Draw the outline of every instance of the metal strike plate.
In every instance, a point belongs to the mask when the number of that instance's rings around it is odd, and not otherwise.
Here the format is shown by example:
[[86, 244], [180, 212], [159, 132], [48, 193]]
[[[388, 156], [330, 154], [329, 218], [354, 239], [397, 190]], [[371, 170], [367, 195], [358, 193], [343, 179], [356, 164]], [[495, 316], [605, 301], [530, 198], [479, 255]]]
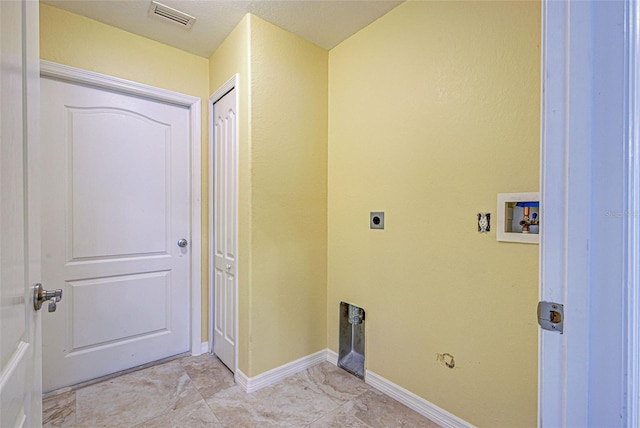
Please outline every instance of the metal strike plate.
[[537, 314], [538, 322], [542, 329], [559, 332], [559, 333], [563, 334], [564, 313], [564, 308], [562, 304], [542, 301], [538, 303]]

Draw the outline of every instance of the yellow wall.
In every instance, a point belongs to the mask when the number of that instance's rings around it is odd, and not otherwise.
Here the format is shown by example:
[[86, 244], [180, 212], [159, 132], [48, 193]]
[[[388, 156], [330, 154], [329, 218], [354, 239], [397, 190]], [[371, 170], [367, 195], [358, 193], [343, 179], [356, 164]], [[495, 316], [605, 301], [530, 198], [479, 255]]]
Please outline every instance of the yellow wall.
[[252, 219], [252, 231], [251, 340], [253, 348], [250, 377], [326, 348], [327, 174], [327, 124], [328, 52], [259, 18], [251, 16]]
[[208, 78], [208, 60], [200, 57], [69, 12], [40, 3], [40, 55], [42, 59], [150, 85], [198, 97], [202, 99], [202, 211], [203, 218], [202, 231], [203, 236], [202, 243], [202, 341], [208, 340], [208, 286], [207, 241], [208, 171], [207, 164], [208, 118], [207, 100], [209, 95]]
[[326, 348], [326, 296], [327, 128], [328, 52], [252, 15], [248, 14], [210, 58], [210, 87], [213, 92], [237, 72], [239, 81], [240, 153], [239, 196], [240, 200], [239, 241], [239, 369], [251, 377]]
[[[338, 310], [340, 300], [360, 305], [366, 310], [366, 366], [372, 371], [460, 417], [479, 426], [508, 427], [536, 426], [537, 378], [537, 329], [535, 316], [537, 296], [538, 246], [496, 242], [496, 193], [537, 191], [539, 178], [540, 4], [536, 2], [407, 2], [329, 51], [329, 155], [327, 347], [337, 352]], [[494, 223], [490, 234], [477, 233], [476, 213], [492, 212]], [[369, 211], [385, 211], [385, 231], [369, 230]], [[451, 353], [456, 360], [454, 370], [435, 360], [437, 353]]]
[[[366, 308], [367, 368], [478, 426], [532, 426], [536, 424], [537, 330], [534, 317], [537, 294], [537, 246], [495, 242], [496, 193], [534, 191], [538, 188], [540, 9], [538, 2], [406, 2], [329, 52], [248, 14], [208, 60], [46, 5], [41, 5], [41, 58], [197, 96], [202, 98], [203, 224], [203, 340], [207, 340], [208, 96], [238, 72], [240, 170], [239, 175], [239, 369], [251, 377], [327, 347], [337, 352], [338, 306], [342, 299]], [[477, 234], [476, 212], [491, 212], [495, 218], [490, 234]], [[386, 230], [368, 230], [368, 213], [373, 210], [386, 211]], [[453, 354], [457, 366], [451, 370], [435, 360], [437, 352]]]
[[238, 322], [238, 367], [244, 374], [248, 372], [251, 344], [249, 338], [250, 318], [251, 260], [251, 138], [250, 81], [250, 15], [246, 15], [209, 59], [209, 86], [212, 93], [216, 91], [236, 74], [238, 75], [236, 86], [238, 102], [237, 108], [239, 121], [238, 128], [238, 147], [239, 151], [238, 194], [239, 221], [238, 230]]

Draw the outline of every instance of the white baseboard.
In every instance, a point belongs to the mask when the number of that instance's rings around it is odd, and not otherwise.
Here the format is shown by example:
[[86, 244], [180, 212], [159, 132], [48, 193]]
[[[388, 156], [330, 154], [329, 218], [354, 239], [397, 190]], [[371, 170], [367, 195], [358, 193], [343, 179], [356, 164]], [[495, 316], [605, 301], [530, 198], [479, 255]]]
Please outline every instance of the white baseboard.
[[474, 427], [473, 425], [405, 389], [378, 375], [371, 371], [367, 370], [365, 376], [365, 382], [380, 391], [424, 416], [444, 427], [453, 428], [470, 428]]
[[[372, 371], [367, 370], [365, 374], [365, 382], [374, 388], [412, 409], [422, 415], [446, 428], [473, 428], [473, 425], [388, 380]], [[247, 377], [241, 370], [237, 369], [235, 373], [235, 381], [245, 392], [250, 393], [273, 384], [292, 375], [326, 361], [334, 365], [338, 363], [338, 354], [330, 349], [326, 349], [271, 370], [251, 378]]]
[[[430, 402], [418, 396], [371, 371], [367, 370], [365, 374], [365, 382], [381, 392], [387, 395], [433, 421], [447, 428], [471, 428], [474, 426]], [[326, 361], [337, 366], [338, 358], [338, 354], [327, 348], [326, 355]]]
[[335, 352], [330, 349], [327, 349], [327, 353], [326, 360], [330, 363], [337, 366], [338, 360], [338, 353]]
[[260, 389], [271, 385], [283, 379], [321, 363], [327, 360], [326, 355], [326, 350], [323, 350], [301, 358], [292, 362], [268, 371], [251, 378], [247, 377], [244, 373], [237, 369], [235, 375], [235, 380], [238, 385], [248, 393], [254, 392]]
[[234, 374], [234, 380], [236, 384], [242, 388], [245, 392], [249, 392], [248, 389], [249, 378], [239, 369], [237, 367], [236, 370]]

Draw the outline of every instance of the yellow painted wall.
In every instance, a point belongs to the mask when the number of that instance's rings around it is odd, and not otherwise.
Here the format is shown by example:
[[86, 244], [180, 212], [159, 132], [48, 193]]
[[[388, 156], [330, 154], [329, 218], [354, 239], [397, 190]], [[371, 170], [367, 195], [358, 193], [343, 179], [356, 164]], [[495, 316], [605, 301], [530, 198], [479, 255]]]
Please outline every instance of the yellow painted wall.
[[198, 97], [202, 99], [202, 126], [201, 130], [202, 142], [202, 219], [202, 341], [208, 340], [208, 274], [207, 241], [208, 171], [207, 164], [208, 118], [207, 100], [209, 95], [208, 76], [209, 63], [207, 59], [183, 51], [66, 11], [40, 3], [40, 55], [42, 59], [150, 85]]
[[[496, 193], [538, 189], [540, 6], [535, 2], [407, 2], [328, 52], [251, 15], [247, 16], [208, 60], [46, 5], [41, 5], [41, 57], [45, 59], [201, 97], [203, 101], [202, 155], [203, 165], [203, 340], [207, 340], [208, 96], [237, 72], [239, 76], [240, 153], [239, 286], [239, 369], [251, 377], [327, 347], [337, 352], [338, 304], [342, 299], [363, 306], [367, 312], [367, 368], [472, 423], [482, 426], [533, 426], [536, 422], [536, 355], [537, 246], [495, 242], [495, 228], [487, 235], [476, 233], [476, 212], [491, 212], [496, 220]], [[368, 212], [374, 210], [386, 211], [386, 230], [369, 231]], [[450, 370], [435, 360], [437, 352], [454, 354], [456, 367]]]
[[259, 18], [251, 16], [251, 57], [252, 237], [251, 329], [252, 357], [249, 375], [253, 376], [326, 348], [327, 184], [327, 128], [328, 52]]
[[324, 349], [326, 345], [327, 177], [327, 128], [328, 52], [255, 16], [247, 15], [210, 58], [210, 87], [213, 92], [238, 72], [240, 170], [239, 175], [239, 339], [239, 370], [251, 377]]
[[[329, 148], [327, 344], [330, 349], [338, 351], [338, 306], [343, 299], [366, 309], [366, 368], [380, 375], [475, 425], [491, 427], [536, 426], [537, 378], [537, 330], [536, 321], [538, 245], [496, 242], [496, 193], [539, 190], [540, 6], [539, 2], [406, 2], [330, 51], [329, 62]], [[492, 212], [494, 223], [490, 234], [477, 233], [477, 212]], [[385, 230], [369, 230], [369, 211], [385, 211]], [[451, 353], [456, 360], [453, 370], [436, 361], [437, 353]]]
[[210, 66], [209, 85], [211, 93], [215, 92], [235, 75], [238, 74], [236, 87], [238, 102], [237, 110], [239, 119], [238, 132], [239, 165], [238, 180], [238, 205], [239, 209], [238, 240], [238, 328], [238, 368], [244, 373], [248, 373], [249, 361], [251, 351], [250, 334], [251, 258], [251, 140], [250, 77], [250, 15], [246, 15], [209, 59]]

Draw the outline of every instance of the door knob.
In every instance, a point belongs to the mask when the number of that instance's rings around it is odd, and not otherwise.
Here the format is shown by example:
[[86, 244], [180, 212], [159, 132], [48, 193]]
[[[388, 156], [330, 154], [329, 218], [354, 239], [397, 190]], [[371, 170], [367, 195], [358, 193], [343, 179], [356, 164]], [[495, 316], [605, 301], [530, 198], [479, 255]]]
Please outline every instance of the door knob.
[[34, 287], [34, 306], [35, 310], [40, 310], [44, 301], [49, 301], [48, 308], [48, 312], [55, 312], [57, 307], [57, 303], [62, 299], [62, 290], [58, 289], [51, 291], [44, 290], [41, 283], [37, 283]]
[[183, 239], [178, 240], [177, 245], [182, 248], [186, 247], [188, 245], [188, 241], [186, 239], [182, 238]]

